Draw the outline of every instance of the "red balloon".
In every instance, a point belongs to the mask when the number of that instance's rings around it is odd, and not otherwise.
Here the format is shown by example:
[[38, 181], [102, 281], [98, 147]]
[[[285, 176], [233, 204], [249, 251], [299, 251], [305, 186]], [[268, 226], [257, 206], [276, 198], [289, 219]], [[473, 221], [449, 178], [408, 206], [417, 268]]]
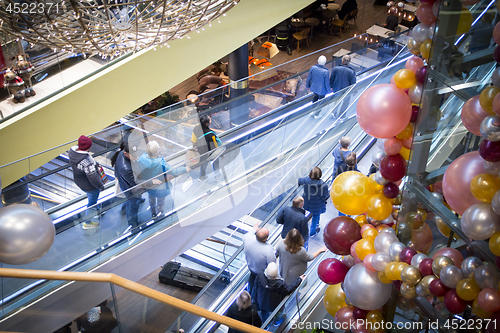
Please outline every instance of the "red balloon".
[[432, 270], [433, 259], [429, 258], [426, 258], [422, 260], [419, 265], [419, 269], [422, 276], [432, 275], [434, 274]]
[[500, 45], [500, 23], [497, 23], [494, 28], [492, 36], [495, 42]]
[[398, 196], [399, 192], [399, 187], [394, 183], [391, 182], [384, 185], [382, 192], [383, 191], [384, 196], [390, 199], [396, 198]]
[[417, 17], [419, 21], [427, 25], [431, 25], [432, 24], [436, 21], [436, 17], [434, 15], [432, 10], [433, 4], [434, 3], [427, 2], [425, 3], [421, 3], [418, 7], [416, 13]]
[[415, 75], [416, 78], [419, 83], [423, 84], [425, 83], [425, 79], [427, 72], [427, 66], [423, 66], [416, 70]]
[[[486, 328], [486, 333], [499, 333], [500, 331], [500, 324], [499, 326], [500, 320], [500, 311], [497, 311], [492, 314], [490, 318], [491, 319], [490, 323]], [[492, 324], [495, 323], [496, 325]]]
[[484, 310], [488, 312], [495, 312], [500, 311], [500, 293], [498, 290], [491, 288], [487, 288], [482, 290], [481, 291], [477, 297], [477, 301], [479, 306]]
[[407, 165], [405, 159], [399, 154], [395, 155], [386, 155], [380, 163], [380, 170], [382, 177], [390, 182], [395, 182], [401, 179], [405, 176], [406, 170]]
[[439, 256], [446, 256], [453, 260], [454, 265], [460, 268], [463, 260], [464, 259], [461, 253], [457, 250], [453, 248], [447, 247], [439, 249], [432, 257], [434, 259]]
[[500, 269], [500, 256], [496, 256], [495, 261], [496, 266]]
[[451, 289], [446, 286], [443, 283], [440, 279], [436, 279], [432, 281], [431, 281], [429, 285], [429, 289], [431, 293], [432, 294], [437, 297], [441, 297], [446, 295], [445, 294]]
[[417, 251], [415, 249], [408, 247], [406, 247], [401, 251], [399, 255], [401, 263], [402, 262], [404, 262], [408, 264], [409, 265], [411, 264], [411, 260], [413, 257], [413, 256], [417, 254]]
[[500, 63], [500, 46], [497, 45], [494, 50], [493, 54], [494, 60], [498, 63]]
[[495, 142], [487, 140], [484, 140], [480, 143], [479, 148], [479, 152], [481, 157], [485, 160], [491, 162], [496, 162], [500, 161], [500, 142]]
[[420, 111], [420, 107], [416, 105], [413, 105], [412, 108], [412, 114], [410, 120], [410, 122], [415, 123], [417, 121], [419, 112]]
[[447, 291], [444, 297], [444, 303], [446, 308], [450, 313], [457, 314], [461, 313], [465, 310], [467, 306], [467, 302], [463, 300], [459, 297], [458, 296], [455, 289], [449, 289], [451, 290]]
[[468, 100], [463, 106], [461, 113], [461, 118], [462, 122], [467, 129], [469, 131], [476, 135], [481, 136], [480, 127], [481, 122], [488, 116], [491, 115], [482, 109], [479, 100], [479, 95], [476, 95]]
[[324, 260], [319, 264], [318, 269], [318, 276], [324, 283], [332, 285], [337, 284], [343, 282], [344, 279], [349, 269], [345, 264], [338, 260], [334, 258], [329, 258]]
[[353, 219], [347, 216], [340, 216], [331, 220], [324, 229], [324, 242], [327, 248], [332, 252], [339, 255], [346, 255], [350, 254], [350, 248], [353, 243], [361, 239], [360, 231], [361, 229], [358, 223]]
[[368, 312], [369, 311], [365, 310], [355, 307], [353, 311], [353, 315], [356, 320], [361, 319], [361, 320], [365, 319], [366, 316]]
[[395, 280], [392, 282], [394, 287], [398, 290], [400, 290], [402, 283], [403, 282], [399, 280]]

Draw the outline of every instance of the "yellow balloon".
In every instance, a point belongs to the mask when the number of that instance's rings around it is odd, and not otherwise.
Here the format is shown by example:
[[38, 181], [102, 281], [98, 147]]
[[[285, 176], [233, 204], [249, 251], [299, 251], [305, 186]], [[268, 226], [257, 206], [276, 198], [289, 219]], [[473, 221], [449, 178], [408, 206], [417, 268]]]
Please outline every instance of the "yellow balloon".
[[426, 39], [420, 46], [420, 52], [422, 56], [426, 59], [429, 59], [432, 43], [432, 40], [430, 39]]
[[365, 321], [368, 322], [374, 323], [378, 322], [382, 322], [384, 319], [382, 315], [379, 310], [372, 310], [368, 312], [365, 318]]
[[402, 147], [399, 153], [404, 159], [408, 161], [410, 158], [410, 150], [404, 147]]
[[366, 215], [360, 215], [355, 218], [355, 219], [358, 223], [360, 227], [361, 227], [366, 224], [368, 223], [367, 220], [367, 219]]
[[[440, 217], [436, 216], [435, 220], [436, 224], [436, 226], [441, 234], [446, 237], [449, 237], [451, 232], [451, 230], [445, 222]], [[454, 234], [454, 238], [460, 239], [458, 238], [460, 237], [456, 234]]]
[[416, 42], [414, 39], [410, 38], [407, 43], [407, 46], [410, 52], [411, 53], [418, 56], [419, 54], [420, 56], [420, 49], [421, 43]]
[[369, 254], [375, 254], [376, 252], [374, 245], [374, 238], [363, 238], [356, 243], [355, 248], [356, 254], [358, 255], [359, 259], [364, 260], [365, 257]]
[[331, 285], [326, 289], [324, 297], [324, 304], [327, 311], [333, 316], [335, 316], [336, 312], [341, 308], [348, 305], [345, 302], [345, 294], [341, 287], [341, 283], [335, 285]]
[[397, 262], [395, 266], [395, 271], [394, 275], [397, 280], [402, 280], [401, 273], [406, 266], [408, 266], [408, 264], [404, 262]]
[[384, 186], [379, 184], [374, 180], [375, 174], [376, 173], [374, 173], [369, 176], [370, 186], [376, 193], [380, 193], [382, 190]]
[[367, 212], [369, 216], [376, 220], [383, 220], [390, 216], [392, 212], [392, 206], [391, 201], [382, 194], [376, 194], [371, 197], [368, 202]]
[[493, 115], [495, 114], [492, 107], [493, 100], [496, 95], [500, 92], [500, 89], [494, 86], [491, 86], [486, 88], [480, 93], [479, 97], [479, 101], [482, 109], [488, 113], [492, 114]]
[[364, 232], [362, 234], [362, 238], [372, 238], [374, 240], [375, 238], [379, 233], [377, 229], [375, 228], [371, 228], [364, 230]]
[[369, 178], [361, 173], [354, 171], [348, 171], [342, 173], [336, 177], [332, 185], [330, 193], [332, 202], [337, 209], [341, 212], [348, 215], [358, 215], [367, 211], [368, 201], [375, 193], [369, 184]]
[[459, 35], [467, 33], [470, 29], [473, 22], [473, 18], [471, 13], [467, 8], [463, 7], [462, 8], [461, 13], [460, 15], [457, 29], [456, 34]]
[[401, 140], [406, 140], [410, 138], [413, 134], [413, 126], [410, 122], [405, 129], [395, 137]]
[[489, 174], [480, 174], [475, 176], [472, 180], [470, 184], [470, 188], [471, 192], [475, 198], [481, 201], [486, 202], [491, 202], [494, 195], [500, 188], [500, 179], [496, 177]]
[[472, 312], [478, 316], [479, 317], [484, 319], [492, 317], [490, 316], [493, 314], [484, 310], [479, 306], [477, 298], [475, 298], [472, 307]]
[[424, 222], [427, 218], [427, 211], [425, 209], [419, 208], [417, 210], [417, 214], [419, 214], [422, 218], [422, 219]]
[[456, 287], [456, 291], [458, 296], [462, 299], [466, 301], [471, 301], [475, 299], [478, 295], [481, 290], [481, 289], [477, 284], [472, 278], [467, 278], [459, 281]]
[[489, 247], [492, 253], [496, 255], [496, 256], [500, 256], [500, 230], [492, 235], [489, 241]]
[[378, 272], [378, 277], [381, 282], [385, 284], [389, 284], [392, 283], [392, 279], [391, 281], [386, 275], [385, 272], [381, 271]]
[[385, 274], [388, 279], [393, 280], [397, 280], [396, 270], [396, 266], [397, 262], [392, 262], [388, 264], [387, 264], [385, 268]]
[[407, 89], [415, 85], [416, 81], [415, 75], [411, 70], [407, 69], [402, 69], [395, 73], [394, 75], [394, 81], [397, 87], [401, 89]]

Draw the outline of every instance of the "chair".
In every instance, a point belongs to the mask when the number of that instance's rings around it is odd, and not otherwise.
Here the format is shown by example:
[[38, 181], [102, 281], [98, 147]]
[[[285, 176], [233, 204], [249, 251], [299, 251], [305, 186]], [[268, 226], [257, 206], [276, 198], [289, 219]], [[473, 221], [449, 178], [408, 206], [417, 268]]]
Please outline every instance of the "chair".
[[309, 47], [308, 35], [311, 29], [312, 28], [307, 28], [305, 29], [300, 31], [293, 34], [293, 36], [297, 41], [297, 52], [300, 52], [300, 41], [305, 39], [307, 44], [308, 49]]
[[340, 32], [340, 38], [342, 38], [342, 29], [347, 30], [347, 24], [349, 17], [349, 15], [346, 15], [343, 20], [339, 19], [333, 19], [331, 22], [330, 34], [332, 34], [334, 25], [335, 26], [338, 27]]
[[358, 12], [358, 9], [354, 9], [356, 10], [351, 11], [348, 16], [349, 16], [349, 19], [346, 21], [349, 21], [354, 20], [355, 24], [354, 22], [355, 27], [357, 26], [356, 24], [356, 20]]

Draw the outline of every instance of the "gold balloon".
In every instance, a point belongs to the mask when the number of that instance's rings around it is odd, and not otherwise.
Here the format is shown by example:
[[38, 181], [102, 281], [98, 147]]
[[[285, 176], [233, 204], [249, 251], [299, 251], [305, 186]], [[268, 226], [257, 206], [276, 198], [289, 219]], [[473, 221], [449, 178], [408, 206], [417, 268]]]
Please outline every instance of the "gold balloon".
[[422, 218], [424, 222], [427, 218], [427, 214], [428, 215], [426, 210], [421, 208], [418, 208], [417, 210], [417, 214], [419, 214]]
[[366, 215], [360, 215], [355, 218], [355, 219], [358, 223], [361, 228], [364, 225], [368, 224]]
[[[370, 310], [365, 317], [365, 323], [369, 323], [371, 324], [367, 325], [368, 330], [372, 333], [381, 333], [386, 331], [382, 329], [382, 325], [378, 324], [378, 325], [375, 323], [381, 323], [384, 319], [382, 315], [379, 310]], [[380, 327], [378, 329], [374, 328], [376, 327]]]
[[379, 271], [378, 273], [378, 277], [381, 282], [385, 284], [391, 284], [392, 282], [392, 280], [387, 277], [384, 271]]
[[420, 49], [421, 43], [416, 42], [414, 39], [410, 38], [407, 43], [407, 46], [410, 52], [415, 55], [420, 55]]
[[[441, 234], [446, 237], [449, 237], [451, 232], [451, 230], [441, 217], [437, 216], [435, 216], [434, 221], [435, 219], [436, 226]], [[454, 238], [460, 239], [459, 238], [459, 236], [455, 234], [454, 233]]]
[[492, 313], [488, 312], [484, 310], [479, 306], [477, 298], [475, 298], [472, 307], [472, 312], [481, 318], [486, 319], [491, 317]]
[[394, 74], [394, 81], [397, 87], [401, 89], [407, 89], [415, 85], [416, 81], [415, 75], [411, 70], [407, 69], [401, 69]]
[[365, 257], [369, 254], [375, 254], [376, 252], [374, 245], [374, 238], [363, 238], [356, 243], [355, 248], [356, 254], [358, 255], [359, 259], [364, 260]]
[[418, 268], [417, 268], [413, 266], [409, 265], [405, 267], [404, 267], [401, 273], [401, 277], [403, 282], [411, 286], [414, 286], [418, 284], [422, 278], [422, 277]]
[[399, 153], [406, 161], [410, 160], [410, 152], [412, 152], [408, 149], [404, 147], [402, 147]]
[[496, 255], [496, 256], [500, 256], [500, 231], [494, 233], [490, 239], [489, 242], [489, 247], [492, 253]]
[[413, 127], [412, 123], [408, 123], [407, 127], [395, 137], [401, 140], [406, 140], [413, 136]]
[[394, 205], [400, 205], [402, 201], [402, 199], [401, 190], [400, 192], [396, 198], [391, 199], [391, 203]]
[[454, 265], [453, 261], [449, 257], [443, 256], [439, 256], [435, 258], [432, 265], [432, 270], [434, 274], [438, 277], [439, 277], [441, 269], [449, 265]]
[[379, 233], [377, 229], [375, 228], [368, 228], [370, 229], [366, 229], [362, 234], [362, 238], [371, 238], [375, 239], [375, 238]]
[[487, 202], [487, 203], [491, 202], [494, 195], [500, 188], [500, 179], [496, 177], [489, 174], [480, 174], [475, 176], [472, 180], [470, 184], [470, 188], [471, 192], [475, 198], [483, 202]]
[[401, 295], [406, 298], [409, 299], [411, 299], [417, 297], [416, 287], [415, 286], [411, 286], [405, 283], [402, 283], [400, 289]]
[[423, 292], [427, 294], [430, 293], [429, 287], [431, 282], [436, 279], [437, 279], [436, 277], [431, 275], [426, 275], [428, 276], [423, 277], [419, 284], [421, 287]]
[[376, 173], [374, 173], [369, 176], [370, 183], [369, 183], [371, 188], [377, 193], [380, 193], [382, 190], [384, 186], [379, 184], [374, 180], [375, 174]]
[[389, 262], [391, 263], [387, 264], [384, 271], [387, 278], [391, 280], [397, 280], [397, 276], [395, 274], [396, 269], [395, 265], [398, 264], [395, 262]]
[[458, 23], [458, 26], [456, 31], [456, 35], [461, 35], [467, 33], [470, 29], [473, 22], [473, 18], [471, 13], [466, 7], [462, 7]]
[[491, 86], [486, 88], [480, 93], [479, 98], [480, 104], [482, 109], [488, 113], [493, 114], [491, 115], [495, 114], [492, 107], [493, 100], [496, 95], [500, 92], [500, 89], [494, 86]]
[[423, 58], [424, 57], [425, 59], [429, 59], [430, 55], [431, 48], [432, 44], [432, 40], [430, 39], [428, 39], [423, 42], [422, 43], [420, 47], [420, 52]]
[[412, 228], [413, 230], [417, 230], [419, 229], [423, 226], [424, 222], [423, 218], [422, 217], [419, 213], [415, 212], [409, 212], [406, 217], [406, 221], [411, 224], [412, 222], [413, 226]]
[[395, 266], [395, 273], [394, 273], [397, 280], [402, 280], [402, 272], [405, 267], [410, 266], [407, 263], [403, 262], [398, 262]]
[[368, 204], [367, 211], [368, 215], [374, 219], [380, 221], [385, 219], [391, 215], [392, 211], [392, 205], [389, 199], [382, 194], [375, 194], [368, 200]]
[[345, 302], [345, 294], [341, 287], [341, 283], [335, 285], [331, 285], [326, 289], [324, 297], [324, 304], [327, 311], [333, 316], [335, 316], [336, 312], [341, 308], [348, 305]]
[[456, 287], [456, 291], [458, 296], [462, 299], [466, 301], [471, 301], [475, 299], [478, 295], [481, 290], [481, 289], [477, 284], [472, 278], [467, 278], [459, 281]]
[[369, 186], [369, 178], [359, 172], [353, 171], [342, 172], [339, 176], [337, 176], [332, 185], [330, 193], [333, 205], [341, 212], [347, 215], [358, 215], [367, 211], [368, 201], [376, 192]]

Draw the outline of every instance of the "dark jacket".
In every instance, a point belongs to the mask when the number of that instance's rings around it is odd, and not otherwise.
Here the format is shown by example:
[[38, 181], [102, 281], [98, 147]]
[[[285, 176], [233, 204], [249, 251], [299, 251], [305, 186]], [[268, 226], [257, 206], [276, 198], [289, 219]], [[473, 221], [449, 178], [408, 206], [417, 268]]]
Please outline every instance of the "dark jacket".
[[330, 92], [329, 79], [329, 73], [328, 69], [324, 66], [317, 64], [311, 67], [309, 71], [306, 83], [306, 88], [309, 88], [310, 90], [318, 95], [323, 96]]
[[347, 16], [351, 12], [356, 9], [357, 9], [357, 4], [356, 0], [347, 0], [342, 6], [340, 10], [338, 11], [338, 15], [339, 19], [343, 20], [345, 16]]
[[82, 191], [87, 192], [93, 191], [96, 189], [104, 190], [104, 184], [101, 179], [100, 175], [97, 171], [96, 166], [96, 162], [88, 152], [76, 151], [78, 146], [73, 146], [68, 152], [69, 159], [69, 163], [72, 169], [73, 173], [73, 178], [75, 183]]
[[119, 183], [120, 188], [128, 198], [132, 197], [133, 195], [132, 191], [127, 191], [137, 185], [135, 180], [133, 171], [130, 159], [125, 156], [123, 151], [120, 151], [116, 160], [114, 168], [115, 168], [115, 175], [116, 179]]
[[[262, 321], [255, 308], [253, 305], [245, 309], [239, 310], [235, 301], [226, 312], [225, 315], [233, 319], [252, 325], [258, 327], [262, 326]], [[228, 333], [243, 333], [240, 331], [236, 330], [232, 328], [229, 328]]]
[[356, 74], [355, 70], [350, 67], [346, 65], [340, 65], [334, 67], [330, 76], [330, 87], [334, 93], [339, 91], [347, 87], [356, 83]]
[[193, 142], [193, 144], [197, 149], [199, 154], [202, 155], [209, 151], [210, 151], [218, 147], [215, 133], [211, 129], [207, 127], [202, 128], [201, 125], [197, 125], [193, 130], [191, 141]]
[[393, 15], [389, 15], [386, 20], [387, 27], [386, 25], [386, 27], [387, 29], [395, 31], [397, 27], [399, 24], [399, 19], [398, 17]]
[[283, 227], [281, 235], [284, 240], [288, 232], [294, 228], [298, 230], [301, 234], [305, 241], [307, 241], [309, 236], [308, 227], [308, 220], [305, 216], [305, 210], [301, 208], [297, 208], [292, 206], [283, 208], [278, 214], [276, 220], [278, 224], [283, 224]]
[[298, 179], [298, 185], [304, 185], [304, 192], [303, 196], [304, 200], [304, 209], [314, 214], [321, 214], [326, 212], [326, 201], [329, 197], [328, 187], [324, 181], [320, 179], [318, 180], [314, 180], [309, 177], [304, 177]]
[[282, 278], [274, 279], [269, 279], [266, 277], [264, 272], [260, 272], [257, 276], [252, 291], [252, 300], [258, 305], [261, 310], [272, 312], [286, 296], [292, 293], [301, 283], [301, 279], [298, 278], [291, 284], [287, 286]]
[[344, 172], [349, 171], [355, 171], [359, 172], [358, 168], [357, 170], [357, 165], [356, 165], [353, 167], [348, 166], [345, 162], [342, 162], [338, 167], [336, 171], [337, 171], [334, 175], [333, 179], [334, 179], [339, 175]]

